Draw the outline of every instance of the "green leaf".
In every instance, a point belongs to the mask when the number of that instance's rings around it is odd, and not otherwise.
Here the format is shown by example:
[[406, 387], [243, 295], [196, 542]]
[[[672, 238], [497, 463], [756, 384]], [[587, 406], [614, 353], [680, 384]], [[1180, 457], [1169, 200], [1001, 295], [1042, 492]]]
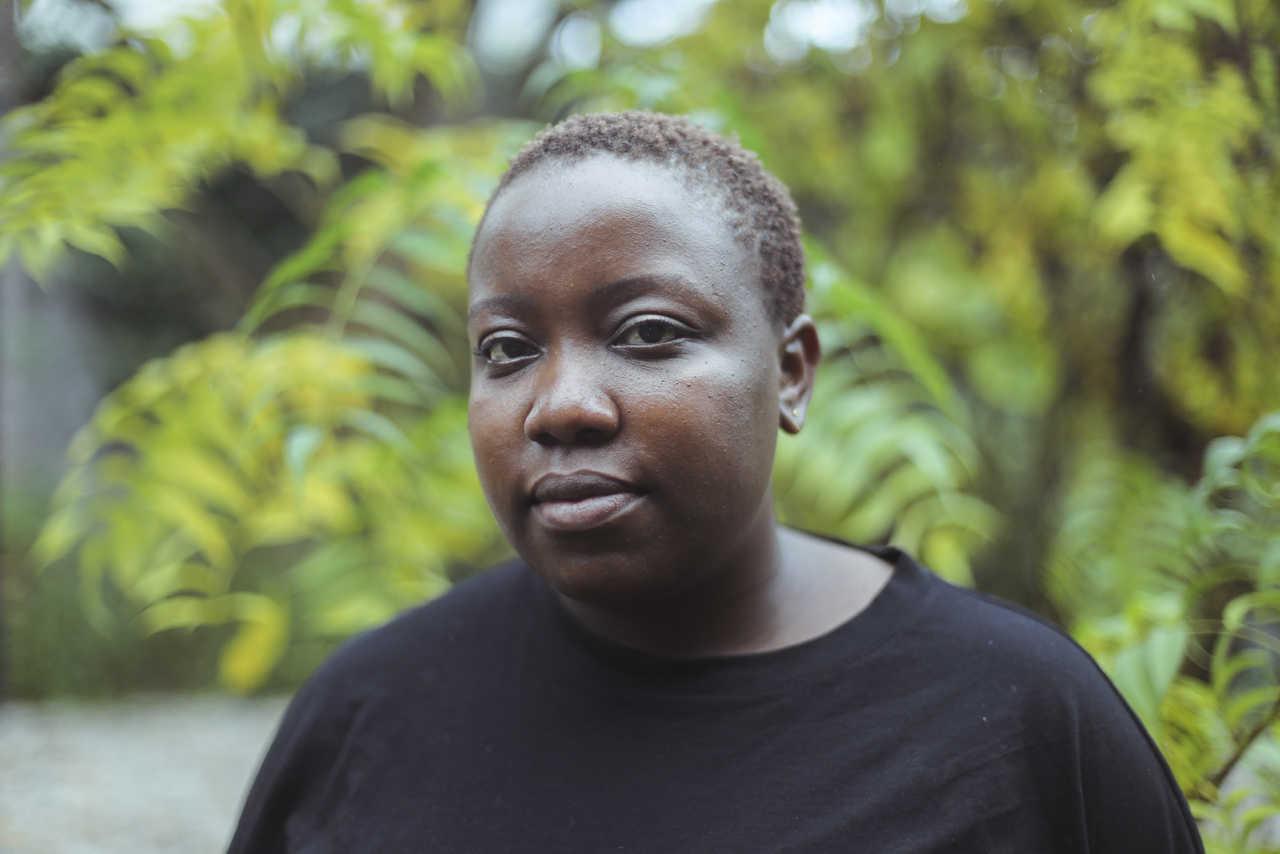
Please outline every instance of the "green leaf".
[[1228, 296], [1238, 298], [1244, 295], [1247, 278], [1234, 247], [1218, 234], [1196, 225], [1187, 218], [1170, 213], [1162, 218], [1157, 227], [1162, 243], [1176, 262], [1199, 273], [1222, 290]]
[[1235, 10], [1232, 0], [1155, 0], [1152, 11], [1153, 19], [1162, 26], [1173, 29], [1190, 31], [1194, 28], [1194, 16], [1218, 23], [1228, 34], [1234, 34], [1237, 29]]
[[284, 650], [288, 633], [288, 616], [284, 608], [269, 597], [241, 594], [235, 600], [235, 615], [242, 625], [224, 649], [219, 660], [219, 673], [222, 683], [236, 693], [245, 694], [259, 687], [278, 662]]
[[1159, 707], [1182, 661], [1188, 638], [1187, 629], [1180, 627], [1165, 627], [1152, 630], [1139, 644], [1125, 648], [1115, 655], [1111, 668], [1111, 675], [1117, 686], [1147, 726], [1154, 731], [1159, 731]]
[[1096, 227], [1101, 236], [1112, 245], [1122, 247], [1130, 244], [1151, 229], [1156, 208], [1153, 198], [1153, 189], [1149, 182], [1136, 166], [1130, 164], [1120, 171], [1112, 180], [1098, 201], [1096, 211]]
[[456, 370], [448, 351], [435, 334], [407, 315], [386, 305], [362, 299], [351, 314], [352, 321], [362, 324], [370, 330], [395, 340], [406, 346], [427, 365], [439, 374], [446, 375]]
[[76, 508], [64, 507], [51, 515], [45, 522], [32, 548], [32, 552], [42, 567], [46, 567], [66, 555], [85, 534]]
[[367, 286], [392, 298], [406, 309], [432, 321], [450, 332], [461, 336], [465, 334], [463, 321], [452, 307], [423, 283], [414, 280], [397, 270], [384, 266], [379, 266], [371, 270], [367, 279]]
[[431, 368], [421, 356], [404, 347], [384, 339], [356, 335], [349, 337], [345, 340], [346, 345], [375, 364], [392, 372], [403, 376], [429, 387], [436, 387], [443, 385]]
[[288, 434], [285, 440], [285, 463], [292, 476], [299, 479], [305, 476], [309, 461], [325, 440], [325, 431], [309, 424], [293, 428]]
[[1242, 731], [1270, 713], [1280, 699], [1280, 685], [1271, 684], [1246, 690], [1231, 696], [1225, 704], [1223, 715], [1229, 727], [1234, 731]]

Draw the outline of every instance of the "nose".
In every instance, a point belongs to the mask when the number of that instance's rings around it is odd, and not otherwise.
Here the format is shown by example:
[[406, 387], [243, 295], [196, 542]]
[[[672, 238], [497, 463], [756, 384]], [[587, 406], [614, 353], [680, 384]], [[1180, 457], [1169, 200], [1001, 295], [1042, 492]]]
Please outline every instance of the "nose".
[[540, 368], [534, 400], [525, 418], [524, 433], [530, 440], [546, 446], [598, 445], [608, 442], [619, 430], [621, 413], [602, 382], [602, 366], [598, 355], [564, 353], [548, 354]]

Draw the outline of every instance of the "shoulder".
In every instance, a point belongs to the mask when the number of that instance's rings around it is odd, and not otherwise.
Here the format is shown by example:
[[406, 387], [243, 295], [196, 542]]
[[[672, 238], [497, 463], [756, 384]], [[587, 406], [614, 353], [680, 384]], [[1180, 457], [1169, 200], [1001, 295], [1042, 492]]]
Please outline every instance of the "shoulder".
[[525, 564], [513, 560], [454, 586], [449, 592], [343, 644], [304, 684], [290, 702], [247, 797], [230, 851], [286, 850], [290, 834], [300, 827], [321, 826], [340, 801], [351, 764], [360, 760], [361, 727], [378, 729], [409, 707], [431, 719], [430, 711], [417, 702], [424, 698], [438, 702], [451, 695], [447, 681], [470, 669], [485, 670], [483, 658], [501, 654], [503, 636], [535, 582]]
[[1181, 792], [1151, 736], [1095, 661], [1063, 631], [1023, 608], [931, 578], [929, 600], [902, 639], [907, 646], [935, 661], [929, 670], [944, 686], [950, 726], [974, 749], [960, 752], [959, 761], [977, 767], [991, 761], [991, 756], [1017, 757], [1027, 774], [1027, 788], [1049, 801], [1068, 800], [1082, 812], [1072, 820], [1094, 849], [1142, 852], [1201, 851], [1195, 826]]
[[926, 660], [917, 683], [943, 720], [951, 766], [984, 781], [997, 769], [1014, 770], [1019, 792], [1039, 799], [1067, 832], [1079, 836], [1084, 850], [1151, 852], [1202, 852], [1187, 804], [1151, 736], [1092, 657], [1059, 628], [1027, 610], [993, 597], [951, 585], [929, 574], [922, 605], [898, 636], [899, 661]]
[[913, 633], [952, 660], [964, 664], [964, 670], [985, 682], [1000, 683], [1011, 693], [1026, 692], [1025, 701], [1069, 704], [1069, 711], [1087, 713], [1099, 702], [1128, 714], [1122, 698], [1090, 655], [1061, 629], [1028, 610], [988, 595], [955, 586], [934, 578], [931, 599], [926, 611], [913, 627]]
[[311, 675], [296, 692], [281, 724], [281, 735], [294, 730], [346, 729], [352, 717], [364, 706], [414, 685], [427, 690], [448, 679], [448, 670], [475, 667], [480, 659], [502, 655], [504, 634], [512, 625], [511, 615], [521, 608], [521, 599], [528, 596], [536, 580], [524, 562], [514, 560], [495, 566], [453, 586], [444, 595], [405, 611], [383, 625], [354, 636], [341, 645]]
[[356, 635], [337, 649], [314, 673], [302, 690], [343, 688], [344, 692], [365, 695], [377, 692], [389, 680], [424, 675], [451, 661], [473, 660], [496, 651], [514, 612], [520, 610], [535, 581], [528, 566], [514, 559], [484, 571], [455, 585], [440, 597], [407, 610], [384, 625]]
[[921, 603], [898, 633], [894, 646], [897, 661], [938, 696], [950, 697], [948, 708], [954, 713], [976, 715], [983, 723], [1003, 725], [1007, 732], [1020, 732], [1024, 741], [1048, 747], [1052, 743], [1079, 743], [1102, 731], [1125, 743], [1129, 750], [1159, 756], [1157, 748], [1135, 714], [1094, 659], [1062, 630], [1028, 610], [988, 595], [952, 585], [921, 569], [925, 581], [918, 589]]
[[[233, 850], [245, 839], [273, 838], [284, 829], [286, 817], [298, 812], [322, 814], [327, 798], [334, 794], [327, 781], [341, 777], [356, 752], [349, 748], [362, 722], [367, 725], [394, 720], [397, 714], [423, 698], [439, 702], [452, 695], [447, 686], [468, 671], [486, 672], [483, 658], [501, 655], [503, 634], [513, 622], [510, 617], [536, 581], [523, 563], [512, 560], [458, 584], [437, 599], [408, 610], [386, 624], [350, 639], [325, 661], [296, 692], [284, 714], [247, 799]], [[273, 843], [260, 846], [264, 850], [277, 850]]]

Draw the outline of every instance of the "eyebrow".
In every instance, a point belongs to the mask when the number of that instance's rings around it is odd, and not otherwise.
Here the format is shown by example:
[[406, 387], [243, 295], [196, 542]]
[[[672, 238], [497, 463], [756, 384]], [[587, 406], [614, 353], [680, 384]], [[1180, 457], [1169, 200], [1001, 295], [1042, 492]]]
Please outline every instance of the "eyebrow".
[[643, 295], [656, 292], [684, 298], [691, 298], [701, 303], [703, 298], [691, 281], [680, 275], [654, 274], [641, 274], [616, 280], [601, 286], [593, 291], [589, 298], [589, 302], [593, 308], [601, 308], [618, 304]]
[[[639, 274], [618, 279], [595, 288], [588, 297], [588, 305], [595, 310], [607, 308], [650, 293], [664, 293], [705, 305], [707, 301], [690, 280], [683, 276], [670, 274]], [[468, 310], [468, 322], [485, 313], [520, 315], [537, 311], [536, 301], [524, 294], [502, 294], [483, 298], [471, 304]]]
[[512, 294], [513, 295], [497, 295], [480, 299], [470, 305], [468, 311], [468, 322], [472, 321], [478, 316], [486, 312], [503, 313], [514, 315], [531, 310], [533, 306], [533, 302], [528, 296]]

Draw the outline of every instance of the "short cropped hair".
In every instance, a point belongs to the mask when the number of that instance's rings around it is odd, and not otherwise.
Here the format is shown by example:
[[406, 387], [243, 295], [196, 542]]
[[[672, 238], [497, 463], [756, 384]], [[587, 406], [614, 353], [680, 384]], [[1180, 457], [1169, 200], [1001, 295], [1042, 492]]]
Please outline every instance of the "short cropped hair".
[[521, 175], [545, 161], [574, 162], [602, 152], [630, 161], [652, 162], [675, 170], [699, 184], [721, 203], [736, 239], [759, 258], [761, 285], [767, 307], [774, 320], [790, 324], [804, 309], [804, 260], [797, 209], [787, 187], [763, 168], [757, 157], [736, 142], [720, 136], [684, 118], [644, 111], [577, 115], [543, 130], [518, 152], [487, 203], [486, 214], [503, 190]]

